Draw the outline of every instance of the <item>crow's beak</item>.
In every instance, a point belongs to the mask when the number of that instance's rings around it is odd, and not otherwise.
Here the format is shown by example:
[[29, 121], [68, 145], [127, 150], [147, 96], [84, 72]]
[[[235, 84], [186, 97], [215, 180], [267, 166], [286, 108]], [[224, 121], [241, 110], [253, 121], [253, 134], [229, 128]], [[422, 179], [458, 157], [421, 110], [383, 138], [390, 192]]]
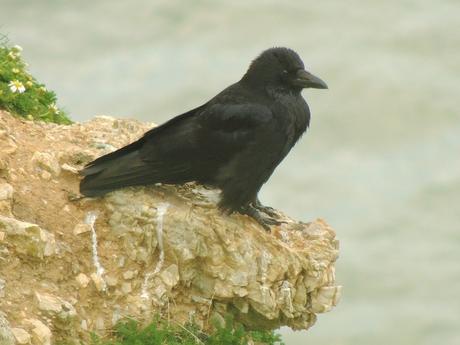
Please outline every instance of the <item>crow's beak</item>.
[[293, 81], [294, 85], [299, 86], [303, 88], [311, 88], [324, 89], [328, 89], [327, 85], [324, 81], [310, 73], [305, 70], [300, 70], [296, 73], [296, 77]]

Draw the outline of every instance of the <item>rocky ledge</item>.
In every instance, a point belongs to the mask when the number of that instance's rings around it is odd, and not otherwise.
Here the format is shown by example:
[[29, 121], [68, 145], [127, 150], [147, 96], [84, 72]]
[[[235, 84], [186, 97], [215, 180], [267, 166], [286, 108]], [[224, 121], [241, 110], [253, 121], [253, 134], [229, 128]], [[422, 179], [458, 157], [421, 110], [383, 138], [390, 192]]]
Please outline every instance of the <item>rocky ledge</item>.
[[89, 330], [103, 334], [122, 318], [131, 317], [147, 322], [157, 313], [180, 323], [192, 320], [205, 330], [209, 328], [211, 319], [223, 319], [229, 312], [237, 320], [252, 329], [271, 329], [286, 325], [294, 329], [307, 329], [315, 323], [316, 314], [329, 311], [339, 301], [341, 288], [335, 284], [334, 265], [338, 255], [338, 243], [333, 229], [320, 219], [307, 223], [295, 221], [284, 215], [285, 224], [274, 228], [268, 233], [250, 218], [240, 215], [223, 215], [215, 206], [217, 192], [192, 183], [181, 186], [159, 185], [121, 190], [111, 193], [104, 198], [72, 200], [78, 192], [78, 171], [84, 164], [97, 157], [136, 139], [153, 125], [130, 120], [122, 120], [101, 116], [87, 123], [64, 126], [20, 120], [0, 110], [0, 344], [50, 344], [59, 339], [86, 339]]

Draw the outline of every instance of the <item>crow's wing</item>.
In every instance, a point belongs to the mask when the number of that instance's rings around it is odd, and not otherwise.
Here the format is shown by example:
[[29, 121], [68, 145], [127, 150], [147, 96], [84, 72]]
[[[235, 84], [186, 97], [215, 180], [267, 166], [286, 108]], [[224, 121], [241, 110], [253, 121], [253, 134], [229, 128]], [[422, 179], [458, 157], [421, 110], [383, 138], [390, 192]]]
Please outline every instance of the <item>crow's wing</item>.
[[163, 124], [148, 131], [138, 140], [117, 150], [98, 158], [86, 165], [80, 174], [84, 176], [95, 174], [109, 167], [113, 161], [135, 151], [139, 151], [150, 137], [160, 136], [162, 132], [169, 129], [179, 123], [199, 113], [206, 105], [205, 104], [187, 112], [177, 116]]
[[161, 175], [176, 176], [180, 179], [195, 180], [203, 182], [210, 182], [218, 178], [216, 175], [224, 172], [229, 165], [235, 164], [234, 160], [240, 158], [246, 158], [251, 166], [254, 162], [267, 164], [267, 159], [271, 161], [270, 155], [279, 150], [280, 138], [276, 130], [277, 125], [272, 113], [269, 108], [258, 104], [225, 104], [214, 103], [205, 108], [194, 117], [178, 121], [174, 125], [157, 132], [153, 130], [145, 136], [145, 140], [140, 152], [141, 159]]
[[[184, 176], [187, 171], [187, 162], [183, 161], [183, 156], [174, 153], [182, 148], [176, 144], [177, 140], [183, 143], [183, 138], [187, 133], [193, 137], [193, 130], [196, 126], [193, 118], [207, 105], [203, 105], [188, 112], [174, 118], [162, 125], [154, 128], [146, 133], [139, 140], [95, 160], [90, 163], [80, 172], [84, 177], [80, 184], [80, 192], [87, 196], [98, 196], [122, 187], [149, 184], [159, 182], [179, 183], [178, 178]], [[146, 155], [153, 147], [155, 156]]]

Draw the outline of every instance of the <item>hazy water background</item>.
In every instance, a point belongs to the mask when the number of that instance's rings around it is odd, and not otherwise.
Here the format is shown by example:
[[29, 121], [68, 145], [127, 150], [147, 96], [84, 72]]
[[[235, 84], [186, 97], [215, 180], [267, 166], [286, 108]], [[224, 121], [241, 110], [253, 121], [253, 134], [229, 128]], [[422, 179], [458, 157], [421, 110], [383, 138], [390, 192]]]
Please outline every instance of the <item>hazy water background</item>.
[[330, 87], [329, 91], [309, 90], [303, 92], [313, 112], [312, 128], [278, 169], [260, 195], [263, 201], [303, 220], [323, 217], [334, 226], [341, 241], [341, 255], [337, 267], [337, 280], [344, 285], [343, 300], [333, 312], [319, 316], [318, 323], [308, 332], [283, 331], [286, 344], [383, 344], [460, 344], [460, 60], [460, 0], [316, 1], [117, 1], [50, 1], [0, 0], [0, 32], [7, 33], [13, 42], [20, 45], [34, 75], [57, 92], [60, 102], [78, 122], [99, 114], [136, 118], [160, 123], [177, 114], [203, 103], [242, 75], [251, 59], [268, 46], [288, 46], [298, 51], [311, 71], [326, 80]]

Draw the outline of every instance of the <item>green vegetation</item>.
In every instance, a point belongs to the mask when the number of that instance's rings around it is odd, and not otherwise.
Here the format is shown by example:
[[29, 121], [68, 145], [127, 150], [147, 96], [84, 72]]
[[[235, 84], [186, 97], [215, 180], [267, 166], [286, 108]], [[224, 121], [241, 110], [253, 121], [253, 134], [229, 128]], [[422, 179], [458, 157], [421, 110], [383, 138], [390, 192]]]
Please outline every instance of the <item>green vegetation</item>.
[[254, 342], [258, 344], [277, 345], [284, 345], [280, 338], [280, 336], [272, 331], [246, 331], [242, 325], [235, 326], [232, 319], [228, 318], [225, 326], [219, 326], [216, 324], [215, 331], [211, 334], [206, 334], [202, 332], [194, 325], [189, 325], [183, 326], [171, 323], [157, 317], [153, 322], [144, 328], [140, 327], [136, 321], [130, 320], [119, 323], [115, 328], [114, 339], [102, 339], [93, 334], [92, 337], [91, 345], [246, 345]]
[[69, 124], [71, 121], [63, 110], [56, 107], [56, 96], [54, 92], [48, 90], [27, 72], [27, 64], [22, 60], [21, 55], [22, 48], [18, 46], [9, 47], [8, 40], [5, 36], [0, 36], [0, 108], [30, 120], [39, 120], [47, 122], [52, 122], [60, 124]]

